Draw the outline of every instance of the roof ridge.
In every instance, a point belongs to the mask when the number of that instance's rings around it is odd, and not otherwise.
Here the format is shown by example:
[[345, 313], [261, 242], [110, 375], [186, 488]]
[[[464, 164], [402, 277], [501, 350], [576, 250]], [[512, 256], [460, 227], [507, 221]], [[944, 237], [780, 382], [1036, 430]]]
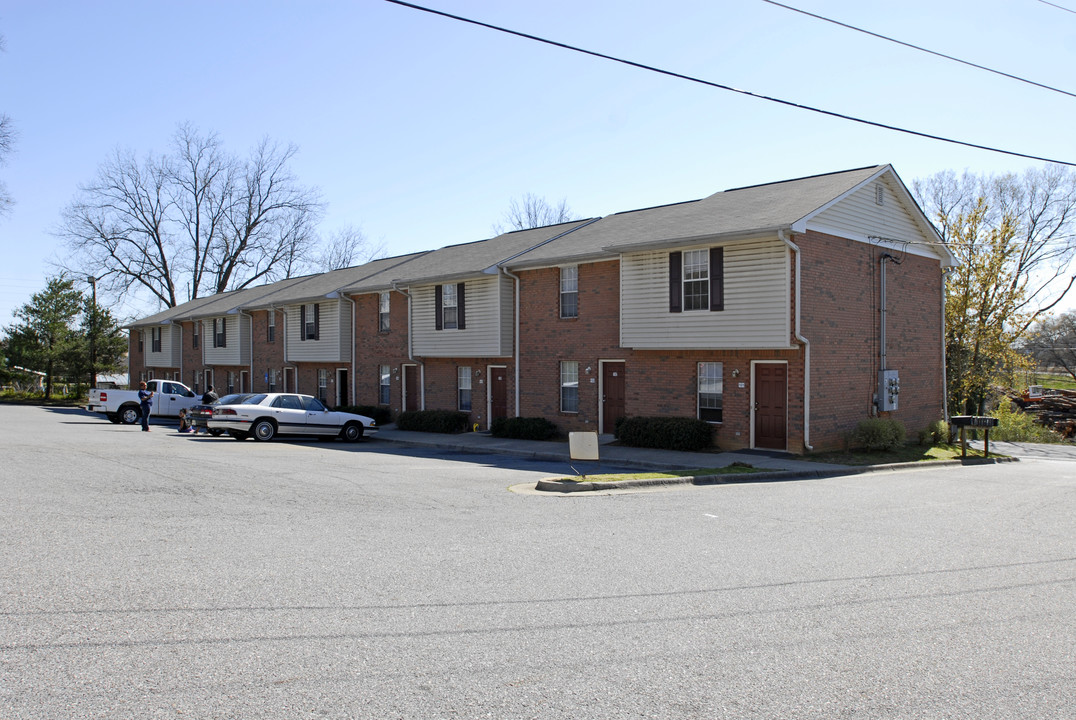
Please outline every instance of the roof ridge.
[[727, 189], [714, 194], [716, 195], [743, 190], [763, 187], [774, 186], [789, 183], [856, 172], [867, 170], [876, 170], [885, 167], [885, 165], [872, 165], [838, 171], [830, 172], [771, 182], [757, 184]]

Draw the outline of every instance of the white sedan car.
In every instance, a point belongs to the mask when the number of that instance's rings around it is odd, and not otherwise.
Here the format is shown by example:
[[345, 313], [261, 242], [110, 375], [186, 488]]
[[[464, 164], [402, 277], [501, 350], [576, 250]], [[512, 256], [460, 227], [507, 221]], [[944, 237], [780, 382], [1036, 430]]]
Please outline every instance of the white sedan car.
[[268, 441], [279, 435], [305, 435], [329, 439], [338, 436], [348, 442], [358, 441], [363, 435], [377, 432], [374, 420], [366, 416], [329, 410], [320, 400], [312, 396], [289, 393], [262, 393], [247, 396], [239, 403], [214, 405], [212, 416], [206, 421], [209, 431], [220, 430], [239, 440], [252, 437], [259, 441]]

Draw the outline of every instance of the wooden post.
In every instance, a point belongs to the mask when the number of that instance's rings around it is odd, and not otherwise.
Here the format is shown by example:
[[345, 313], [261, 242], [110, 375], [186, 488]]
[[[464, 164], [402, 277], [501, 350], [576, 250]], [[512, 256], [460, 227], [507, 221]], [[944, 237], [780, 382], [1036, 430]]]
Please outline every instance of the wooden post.
[[990, 427], [988, 426], [984, 428], [984, 457], [989, 457], [989, 441]]
[[967, 452], [966, 435], [966, 427], [963, 425], [961, 425], [961, 433], [962, 459], [966, 459]]

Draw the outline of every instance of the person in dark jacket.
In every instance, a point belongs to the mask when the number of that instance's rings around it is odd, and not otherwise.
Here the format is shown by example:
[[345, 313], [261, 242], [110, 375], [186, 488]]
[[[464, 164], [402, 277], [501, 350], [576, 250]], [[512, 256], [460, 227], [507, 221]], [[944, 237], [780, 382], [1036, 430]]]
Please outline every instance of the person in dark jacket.
[[142, 431], [149, 432], [149, 417], [151, 409], [152, 400], [154, 393], [148, 389], [144, 381], [140, 383], [140, 388], [138, 392], [138, 396], [140, 407]]
[[217, 401], [219, 398], [218, 394], [215, 392], [213, 386], [209, 386], [206, 391], [203, 395], [201, 399], [202, 404], [207, 405], [211, 404]]

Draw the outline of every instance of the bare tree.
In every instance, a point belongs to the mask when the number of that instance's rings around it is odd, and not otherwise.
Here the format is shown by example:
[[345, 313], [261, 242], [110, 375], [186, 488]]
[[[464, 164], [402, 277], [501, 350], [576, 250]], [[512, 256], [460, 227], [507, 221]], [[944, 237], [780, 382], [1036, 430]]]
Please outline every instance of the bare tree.
[[[16, 133], [11, 120], [6, 114], [0, 113], [0, 166], [5, 164], [9, 155], [13, 151]], [[15, 201], [8, 191], [4, 182], [0, 180], [0, 217], [8, 214]], [[4, 37], [0, 35], [0, 53], [5, 49]]]
[[1031, 329], [1023, 347], [1024, 352], [1033, 358], [1040, 369], [1047, 370], [1061, 369], [1076, 380], [1076, 312], [1068, 312], [1055, 317], [1045, 317]]
[[521, 199], [510, 199], [509, 209], [505, 212], [502, 223], [493, 224], [493, 231], [497, 234], [513, 231], [541, 227], [570, 221], [576, 218], [563, 198], [557, 205], [550, 204], [545, 198], [538, 197], [530, 193], [526, 193]]
[[80, 187], [76, 200], [65, 209], [60, 229], [71, 255], [60, 267], [97, 276], [100, 290], [118, 300], [130, 294], [151, 296], [166, 308], [201, 296], [298, 275], [312, 267], [317, 243], [315, 228], [322, 207], [316, 191], [299, 183], [289, 168], [297, 148], [262, 140], [244, 161], [225, 153], [216, 134], [203, 135], [189, 125], [181, 125], [176, 133], [171, 154], [139, 161], [131, 152], [119, 151], [99, 168], [97, 179]]
[[383, 243], [372, 244], [360, 229], [352, 225], [348, 225], [329, 234], [325, 241], [321, 245], [322, 249], [316, 264], [321, 271], [334, 270], [354, 266], [384, 256], [385, 248]]
[[1019, 243], [1018, 251], [1008, 263], [1012, 271], [1010, 284], [1022, 286], [1023, 299], [1017, 310], [1031, 322], [1057, 305], [1073, 287], [1076, 276], [1069, 274], [1076, 251], [1076, 172], [1055, 164], [1036, 169], [1028, 169], [1023, 174], [979, 175], [967, 172], [959, 177], [950, 170], [913, 182], [913, 191], [926, 214], [936, 222], [943, 237], [948, 241], [952, 221], [959, 216], [969, 217], [975, 211], [981, 199], [985, 205], [982, 226], [985, 230], [996, 230], [1008, 221], [1015, 225], [1015, 242]]

